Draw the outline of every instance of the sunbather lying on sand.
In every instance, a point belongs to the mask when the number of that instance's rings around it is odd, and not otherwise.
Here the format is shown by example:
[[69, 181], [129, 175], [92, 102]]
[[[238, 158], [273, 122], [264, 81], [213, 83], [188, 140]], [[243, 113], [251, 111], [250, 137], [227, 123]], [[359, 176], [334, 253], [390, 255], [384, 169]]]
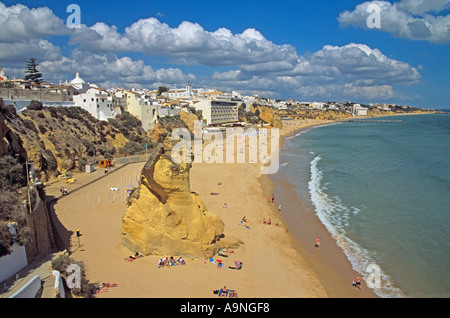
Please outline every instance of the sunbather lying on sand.
[[235, 261], [235, 265], [237, 266], [233, 267], [230, 266], [227, 268], [232, 269], [238, 270], [242, 269], [242, 267], [243, 263], [239, 261]]
[[133, 257], [133, 255], [128, 257], [129, 258], [126, 258], [124, 259], [130, 262], [134, 261], [135, 260], [143, 257], [143, 255], [139, 255], [139, 254], [137, 251]]

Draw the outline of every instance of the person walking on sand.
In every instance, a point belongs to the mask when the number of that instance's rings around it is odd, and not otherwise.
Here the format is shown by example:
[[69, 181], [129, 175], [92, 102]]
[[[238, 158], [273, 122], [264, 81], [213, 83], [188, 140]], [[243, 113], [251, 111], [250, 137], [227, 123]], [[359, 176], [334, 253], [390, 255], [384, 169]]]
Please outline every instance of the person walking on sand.
[[274, 203], [275, 197], [272, 193], [271, 201], [272, 199], [272, 203]]
[[278, 208], [278, 211], [281, 215], [281, 206], [282, 208], [281, 203]]
[[317, 248], [320, 248], [320, 241], [319, 237], [317, 237], [315, 243], [315, 245], [313, 245]]
[[358, 276], [356, 276], [355, 280], [352, 285], [355, 287], [356, 287], [362, 291], [361, 278]]

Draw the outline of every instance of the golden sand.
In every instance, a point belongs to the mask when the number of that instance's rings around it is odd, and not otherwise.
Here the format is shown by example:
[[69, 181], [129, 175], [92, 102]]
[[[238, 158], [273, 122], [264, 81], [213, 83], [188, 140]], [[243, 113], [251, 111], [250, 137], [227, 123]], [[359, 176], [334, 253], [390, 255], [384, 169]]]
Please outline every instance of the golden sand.
[[[242, 240], [243, 244], [227, 257], [214, 257], [223, 261], [224, 269], [219, 269], [217, 265], [201, 259], [185, 259], [187, 265], [158, 268], [158, 262], [160, 258], [180, 255], [164, 255], [146, 256], [130, 263], [124, 259], [132, 253], [122, 246], [120, 240], [121, 218], [126, 209], [125, 200], [119, 193], [108, 191], [111, 186], [123, 189], [125, 185], [136, 184], [144, 163], [127, 165], [87, 186], [71, 192], [83, 182], [87, 182], [96, 175], [81, 174], [78, 182], [67, 186], [70, 194], [58, 200], [53, 207], [53, 220], [55, 220], [59, 246], [71, 250], [71, 257], [84, 262], [89, 282], [108, 282], [119, 284], [104, 293], [96, 294], [98, 298], [158, 297], [185, 298], [218, 298], [212, 291], [225, 287], [237, 291], [239, 298], [274, 298], [373, 297], [366, 287], [363, 292], [351, 287], [354, 274], [348, 261], [318, 220], [311, 217], [308, 224], [298, 225], [297, 229], [314, 226], [317, 230], [312, 235], [320, 232], [322, 245], [319, 257], [292, 235], [291, 227], [286, 233], [287, 221], [276, 211], [281, 195], [277, 195], [275, 204], [268, 203], [267, 196], [277, 190], [287, 194], [292, 192], [276, 189], [267, 177], [260, 175], [259, 164], [212, 164], [202, 163], [193, 165], [190, 176], [191, 190], [198, 193], [208, 209], [219, 216], [225, 224], [225, 236], [236, 237]], [[305, 127], [328, 123], [327, 121], [309, 120], [288, 121], [281, 131], [283, 136]], [[59, 196], [60, 183], [47, 187], [47, 195]], [[240, 271], [226, 268], [234, 265], [234, 261], [241, 261], [244, 265]], [[80, 245], [75, 237], [75, 230], [81, 230]], [[245, 216], [249, 229], [238, 222]], [[262, 220], [271, 218], [272, 225], [263, 224]], [[211, 192], [220, 194], [211, 196]], [[299, 200], [293, 204], [302, 204]]]

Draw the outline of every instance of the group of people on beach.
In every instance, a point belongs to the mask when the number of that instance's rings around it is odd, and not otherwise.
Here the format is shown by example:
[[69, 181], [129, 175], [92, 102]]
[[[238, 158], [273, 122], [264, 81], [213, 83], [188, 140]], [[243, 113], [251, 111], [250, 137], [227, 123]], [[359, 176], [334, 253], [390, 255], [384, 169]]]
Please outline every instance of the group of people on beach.
[[158, 260], [158, 268], [165, 267], [169, 267], [179, 265], [184, 265], [186, 264], [185, 260], [184, 260], [181, 255], [176, 261], [173, 256], [169, 257], [171, 258], [167, 257]]
[[[265, 217], [264, 219], [263, 217], [263, 224], [271, 225], [272, 223], [272, 221], [270, 217], [267, 221], [266, 221]], [[275, 223], [276, 227], [277, 225], [278, 227], [279, 223], [277, 220]]]
[[62, 194], [63, 195], [67, 195], [68, 191], [66, 187], [61, 187], [60, 191]]

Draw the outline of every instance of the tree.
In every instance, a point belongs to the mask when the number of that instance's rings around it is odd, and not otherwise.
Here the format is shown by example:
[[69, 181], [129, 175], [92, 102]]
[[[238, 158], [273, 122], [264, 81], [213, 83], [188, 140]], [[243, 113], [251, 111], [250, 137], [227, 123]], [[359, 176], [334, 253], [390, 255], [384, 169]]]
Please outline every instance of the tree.
[[26, 63], [26, 68], [23, 72], [27, 74], [24, 79], [32, 82], [38, 85], [39, 85], [43, 82], [42, 77], [42, 73], [38, 72], [37, 66], [40, 65], [36, 62], [36, 58], [30, 58]]
[[167, 92], [169, 89], [167, 87], [161, 86], [158, 88], [158, 92], [157, 94], [158, 96], [162, 94], [163, 92]]

